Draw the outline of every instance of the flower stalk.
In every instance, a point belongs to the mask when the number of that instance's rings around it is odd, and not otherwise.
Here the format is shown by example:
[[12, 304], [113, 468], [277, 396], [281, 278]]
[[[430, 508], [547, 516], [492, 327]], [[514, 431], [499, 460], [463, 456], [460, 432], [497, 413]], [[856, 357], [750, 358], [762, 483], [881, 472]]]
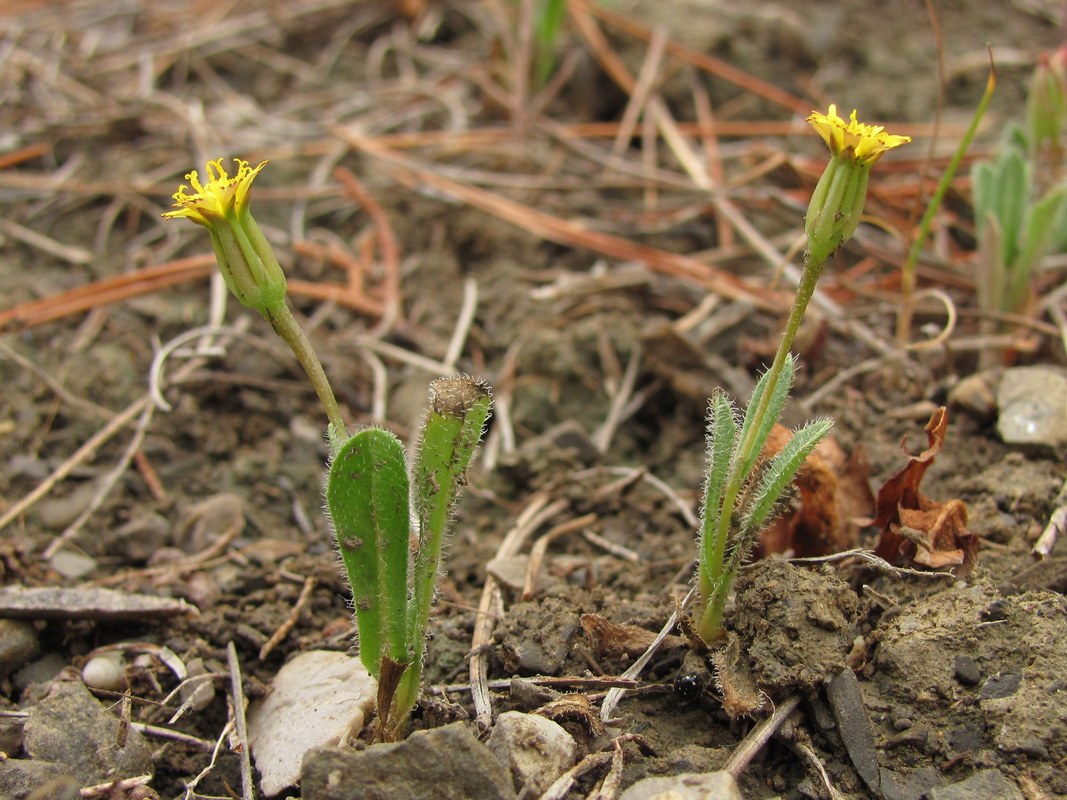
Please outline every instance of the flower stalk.
[[223, 159], [216, 159], [206, 164], [206, 182], [202, 182], [196, 169], [186, 175], [192, 190], [183, 184], [173, 196], [174, 210], [162, 214], [167, 219], [184, 218], [207, 228], [222, 276], [231, 293], [244, 305], [260, 313], [289, 346], [303, 367], [329, 419], [331, 444], [343, 442], [348, 438], [347, 429], [331, 386], [317, 356], [286, 303], [287, 282], [271, 246], [250, 212], [250, 193], [252, 182], [268, 162], [264, 161], [255, 167], [240, 159], [233, 159], [238, 168], [232, 178], [223, 165]]

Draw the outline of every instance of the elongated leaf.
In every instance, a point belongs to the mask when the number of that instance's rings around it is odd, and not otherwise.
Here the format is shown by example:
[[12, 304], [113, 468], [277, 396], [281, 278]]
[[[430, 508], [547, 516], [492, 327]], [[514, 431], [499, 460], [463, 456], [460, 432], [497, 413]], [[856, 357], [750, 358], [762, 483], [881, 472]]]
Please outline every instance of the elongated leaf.
[[[778, 380], [773, 389], [766, 412], [761, 420], [750, 450], [743, 455], [742, 474], [747, 475], [751, 472], [775, 424], [779, 421], [793, 383], [796, 359], [791, 352], [786, 358]], [[765, 385], [770, 372], [766, 371], [760, 378], [746, 412], [741, 434], [741, 442], [745, 438], [747, 430], [753, 423], [752, 419], [765, 390]]]
[[1028, 169], [1022, 154], [1016, 148], [1011, 148], [1001, 156], [997, 166], [998, 173], [996, 201], [997, 216], [1001, 226], [1003, 263], [1009, 267], [1014, 264], [1018, 253], [1024, 218], [1028, 203], [1029, 183]]
[[412, 658], [407, 638], [406, 613], [408, 587], [408, 543], [410, 531], [409, 485], [406, 469], [404, 447], [394, 435], [382, 429], [368, 428], [357, 433], [341, 446], [329, 469], [326, 497], [338, 547], [351, 584], [359, 634], [360, 659], [371, 674], [378, 678], [383, 655], [402, 665]]
[[736, 407], [723, 391], [719, 390], [714, 393], [709, 404], [709, 421], [707, 441], [707, 466], [704, 499], [704, 531], [715, 530], [719, 523], [723, 495], [732, 460], [735, 456], [738, 428]]
[[1011, 304], [1010, 311], [1017, 312], [1022, 310], [1032, 273], [1040, 260], [1045, 256], [1058, 233], [1054, 227], [1067, 200], [1067, 187], [1061, 186], [1049, 192], [1031, 207], [1022, 244], [1022, 248], [1015, 263], [1011, 265], [1005, 290]]
[[[717, 390], [712, 396], [709, 405], [709, 412], [706, 479], [704, 489], [703, 512], [699, 553], [701, 583], [705, 583], [721, 570], [721, 564], [712, 564], [714, 552], [723, 552], [725, 548], [716, 548], [714, 540], [720, 523], [721, 513], [731, 513], [721, 508], [724, 492], [732, 461], [736, 456], [735, 450], [738, 431], [735, 406], [722, 390]], [[708, 591], [708, 587], [702, 586], [702, 591]]]
[[[750, 507], [744, 511], [742, 539], [747, 538], [755, 539], [772, 514], [783, 492], [793, 479], [810, 453], [831, 428], [833, 423], [831, 419], [824, 418], [812, 421], [794, 432], [792, 439], [769, 463], [754, 494]], [[741, 552], [737, 558], [738, 562], [745, 556]], [[731, 561], [735, 560], [731, 553]]]
[[435, 380], [431, 386], [431, 406], [424, 424], [421, 442], [414, 470], [414, 503], [419, 526], [419, 538], [414, 570], [414, 598], [409, 617], [412, 639], [420, 641], [428, 619], [446, 531], [452, 507], [465, 480], [466, 472], [483, 434], [491, 405], [491, 395], [488, 387], [467, 376]]
[[972, 169], [972, 187], [975, 221], [980, 236], [986, 225], [989, 215], [993, 213], [996, 200], [996, 180], [993, 165], [987, 162], [981, 162]]

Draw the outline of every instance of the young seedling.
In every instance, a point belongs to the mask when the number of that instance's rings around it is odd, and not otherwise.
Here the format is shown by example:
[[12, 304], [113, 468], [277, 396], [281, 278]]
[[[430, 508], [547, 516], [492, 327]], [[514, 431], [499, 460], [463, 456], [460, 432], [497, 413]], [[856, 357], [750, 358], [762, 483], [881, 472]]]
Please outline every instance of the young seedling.
[[[342, 446], [330, 465], [326, 496], [340, 551], [353, 591], [362, 660], [368, 671], [378, 679], [379, 738], [393, 739], [417, 700], [423, 660], [423, 645], [450, 514], [490, 412], [490, 394], [486, 386], [466, 377], [438, 379], [431, 386], [431, 407], [426, 417], [410, 483], [404, 448], [396, 437], [383, 429], [370, 428], [358, 432]], [[414, 504], [415, 533], [413, 538], [409, 500]]]
[[1062, 251], [1067, 245], [1067, 178], [1064, 173], [1064, 131], [1067, 127], [1067, 46], [1041, 58], [1032, 76], [1028, 98], [1026, 128], [1012, 126], [994, 162], [980, 162], [974, 169], [972, 179], [975, 218], [980, 258], [977, 285], [979, 306], [985, 311], [1003, 314], [1024, 313], [1030, 300], [1031, 276], [1047, 253]]
[[887, 134], [882, 127], [858, 123], [855, 110], [847, 122], [837, 115], [836, 107], [831, 104], [826, 115], [813, 111], [808, 120], [830, 148], [832, 157], [814, 191], [804, 223], [808, 241], [804, 270], [772, 365], [758, 382], [742, 420], [735, 405], [721, 391], [713, 394], [709, 406], [707, 466], [698, 554], [698, 583], [702, 607], [694, 630], [707, 645], [714, 645], [723, 635], [723, 613], [733, 580], [763, 528], [774, 519], [780, 498], [809, 454], [833, 424], [829, 419], [817, 419], [795, 431], [789, 444], [771, 460], [762, 459], [762, 451], [783, 409], [792, 384], [795, 362], [790, 350], [826, 260], [855, 232], [864, 206], [870, 169], [884, 153], [909, 141], [910, 137]]
[[406, 449], [393, 434], [379, 428], [367, 428], [350, 437], [322, 366], [285, 302], [286, 280], [269, 244], [248, 210], [251, 184], [266, 162], [254, 167], [236, 158], [237, 173], [231, 178], [220, 159], [207, 163], [207, 181], [202, 183], [194, 170], [187, 177], [194, 192], [183, 186], [174, 195], [174, 210], [163, 215], [168, 218], [187, 218], [208, 228], [223, 278], [238, 301], [260, 313], [292, 348], [312, 382], [327, 414], [331, 457], [325, 493], [338, 546], [353, 591], [361, 661], [378, 682], [378, 739], [390, 740], [398, 736], [416, 702], [421, 678], [425, 636], [451, 512], [491, 410], [489, 387], [468, 377], [443, 378], [431, 383], [431, 405], [421, 429], [421, 442], [409, 480]]

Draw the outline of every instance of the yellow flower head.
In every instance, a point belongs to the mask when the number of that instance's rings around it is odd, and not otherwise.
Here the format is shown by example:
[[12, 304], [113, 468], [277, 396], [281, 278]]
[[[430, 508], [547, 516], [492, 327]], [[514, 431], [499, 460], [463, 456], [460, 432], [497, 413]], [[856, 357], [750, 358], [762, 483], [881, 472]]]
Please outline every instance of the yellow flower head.
[[195, 193], [190, 195], [187, 185], [182, 185], [173, 196], [175, 210], [162, 214], [166, 218], [187, 218], [201, 225], [208, 225], [212, 222], [228, 216], [242, 217], [247, 211], [250, 188], [255, 177], [269, 162], [264, 161], [254, 168], [242, 159], [233, 159], [237, 166], [237, 173], [232, 178], [223, 166], [223, 158], [207, 162], [206, 171], [208, 179], [206, 184], [201, 183], [196, 169], [185, 175]]
[[221, 272], [229, 289], [241, 303], [272, 319], [284, 304], [287, 284], [284, 274], [267, 239], [250, 213], [249, 200], [251, 184], [266, 162], [252, 168], [248, 162], [235, 158], [237, 173], [231, 177], [222, 165], [223, 159], [210, 160], [206, 165], [207, 182], [202, 184], [196, 169], [186, 175], [194, 194], [183, 184], [174, 195], [174, 210], [162, 214], [166, 218], [186, 218], [207, 228]]
[[882, 126], [872, 126], [858, 122], [856, 109], [852, 111], [849, 122], [838, 116], [836, 105], [831, 104], [826, 115], [813, 111], [807, 120], [824, 140], [834, 154], [849, 154], [859, 165], [872, 165], [886, 152], [912, 140], [908, 136], [888, 134]]

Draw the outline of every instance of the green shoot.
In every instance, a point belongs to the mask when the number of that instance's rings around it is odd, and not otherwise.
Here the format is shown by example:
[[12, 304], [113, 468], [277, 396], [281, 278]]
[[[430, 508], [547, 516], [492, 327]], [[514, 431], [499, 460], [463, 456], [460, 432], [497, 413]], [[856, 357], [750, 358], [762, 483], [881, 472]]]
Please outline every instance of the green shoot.
[[[980, 267], [976, 279], [978, 304], [988, 315], [984, 330], [993, 333], [1000, 329], [1003, 315], [1025, 314], [1031, 301], [1031, 279], [1046, 255], [1067, 249], [1067, 177], [1064, 173], [1064, 132], [1067, 127], [1067, 47], [1041, 57], [1032, 75], [1028, 100], [1026, 129], [1011, 126], [994, 160], [976, 165], [971, 176]], [[996, 351], [983, 352], [983, 363], [988, 364]]]
[[[379, 739], [395, 738], [415, 704], [421, 680], [424, 640], [451, 512], [484, 429], [491, 403], [489, 389], [471, 378], [442, 378], [431, 384], [431, 406], [423, 426], [421, 443], [410, 481], [403, 447], [391, 433], [375, 428], [360, 431], [345, 443], [331, 462], [325, 493], [338, 545], [353, 591], [361, 660], [378, 682]], [[414, 505], [417, 528], [413, 538], [409, 502]]]
[[565, 0], [537, 0], [537, 5], [534, 23], [534, 38], [536, 46], [536, 61], [534, 71], [535, 86], [541, 87], [546, 84], [556, 64], [557, 44], [562, 23], [566, 15], [567, 4]]
[[[738, 435], [738, 408], [721, 392], [716, 392], [710, 401], [708, 435], [708, 471], [704, 489], [703, 516], [699, 538], [698, 580], [704, 607], [696, 629], [706, 644], [714, 644], [721, 635], [723, 613], [734, 578], [766, 525], [773, 521], [782, 496], [810, 453], [832, 426], [831, 419], [817, 419], [796, 430], [788, 445], [766, 463], [760, 463], [760, 456], [780, 415], [793, 380], [795, 358], [788, 354], [777, 381], [770, 386], [771, 371], [764, 373], [757, 385]], [[732, 474], [744, 476], [742, 489], [726, 506]], [[770, 391], [770, 399], [763, 421], [756, 420], [760, 397]], [[742, 448], [746, 430], [755, 430], [749, 448]]]

